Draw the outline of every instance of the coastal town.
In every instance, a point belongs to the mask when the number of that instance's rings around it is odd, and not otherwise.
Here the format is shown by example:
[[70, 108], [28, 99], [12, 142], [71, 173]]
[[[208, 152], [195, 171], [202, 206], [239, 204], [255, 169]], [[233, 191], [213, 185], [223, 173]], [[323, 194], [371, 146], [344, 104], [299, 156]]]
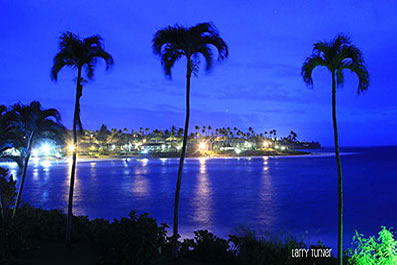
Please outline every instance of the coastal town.
[[[85, 130], [81, 132], [81, 137], [77, 146], [73, 145], [70, 140], [64, 140], [61, 144], [57, 144], [56, 141], [48, 139], [41, 139], [34, 144], [32, 151], [32, 157], [48, 157], [61, 158], [70, 156], [75, 149], [80, 157], [95, 158], [118, 157], [178, 157], [181, 151], [184, 133], [183, 129], [173, 126], [169, 129], [162, 130], [145, 128], [139, 128], [139, 130], [130, 130], [126, 129], [120, 130], [114, 129], [108, 129], [106, 125], [102, 125], [99, 130]], [[195, 126], [193, 130], [189, 133], [186, 151], [187, 156], [193, 157], [204, 156], [212, 157], [227, 156], [250, 156], [306, 154], [308, 149], [317, 149], [321, 147], [318, 142], [302, 142], [297, 140], [297, 135], [293, 130], [287, 137], [278, 137], [275, 129], [258, 133], [251, 126], [246, 132], [235, 127], [219, 128], [214, 129], [210, 126]], [[65, 137], [71, 139], [71, 132], [69, 131]], [[9, 150], [10, 155], [17, 150]]]

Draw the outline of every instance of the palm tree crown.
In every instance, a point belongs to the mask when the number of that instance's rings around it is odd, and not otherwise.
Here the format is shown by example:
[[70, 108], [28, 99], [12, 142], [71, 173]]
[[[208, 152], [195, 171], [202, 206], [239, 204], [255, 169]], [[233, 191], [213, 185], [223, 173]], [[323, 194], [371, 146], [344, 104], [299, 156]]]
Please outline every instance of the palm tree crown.
[[94, 69], [97, 62], [97, 58], [101, 58], [105, 60], [106, 65], [106, 69], [109, 69], [113, 62], [112, 56], [104, 50], [102, 37], [96, 35], [82, 39], [77, 35], [69, 32], [61, 34], [59, 46], [60, 50], [54, 59], [54, 63], [51, 72], [52, 79], [56, 81], [58, 73], [64, 66], [81, 69], [85, 66], [87, 77], [92, 80], [94, 73]]
[[198, 72], [199, 58], [200, 53], [204, 58], [206, 62], [206, 70], [211, 71], [213, 60], [213, 53], [210, 46], [213, 46], [217, 49], [219, 61], [223, 60], [228, 57], [228, 48], [216, 29], [211, 23], [200, 23], [195, 26], [187, 28], [179, 25], [169, 26], [161, 30], [157, 31], [153, 39], [153, 49], [154, 53], [160, 56], [162, 65], [165, 72], [166, 76], [171, 77], [171, 70], [177, 60], [186, 55], [186, 57], [191, 64], [188, 74], [194, 73], [195, 74]]
[[349, 38], [339, 33], [335, 39], [330, 42], [326, 41], [315, 43], [313, 48], [312, 55], [307, 58], [303, 65], [301, 73], [306, 84], [311, 85], [313, 84], [312, 75], [312, 71], [318, 66], [325, 66], [334, 76], [336, 73], [336, 82], [338, 86], [342, 86], [344, 81], [343, 69], [347, 69], [356, 74], [359, 81], [357, 93], [367, 90], [369, 83], [369, 75], [364, 63], [363, 57], [360, 49], [353, 45], [351, 43]]
[[55, 109], [42, 109], [41, 103], [34, 101], [27, 105], [16, 104], [11, 107], [11, 119], [10, 123], [12, 130], [18, 132], [23, 133], [24, 139], [27, 141], [32, 140], [39, 137], [45, 137], [57, 139], [57, 137], [61, 136], [65, 132], [65, 128], [61, 125], [60, 120], [61, 120], [59, 112]]

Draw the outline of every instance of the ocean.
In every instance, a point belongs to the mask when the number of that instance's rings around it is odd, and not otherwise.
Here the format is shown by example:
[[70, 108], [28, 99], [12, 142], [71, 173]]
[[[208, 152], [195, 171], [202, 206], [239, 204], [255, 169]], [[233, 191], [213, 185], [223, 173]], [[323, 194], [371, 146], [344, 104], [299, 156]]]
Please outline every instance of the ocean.
[[[335, 157], [331, 149], [324, 149], [307, 156], [234, 158], [188, 158], [185, 163], [182, 182], [179, 217], [180, 231], [183, 237], [191, 237], [196, 230], [207, 229], [222, 237], [226, 237], [244, 227], [255, 230], [258, 236], [270, 234], [280, 238], [291, 235], [305, 239], [308, 244], [320, 241], [334, 249], [333, 254], [336, 255], [337, 225], [337, 176]], [[127, 160], [87, 160], [78, 162], [73, 210], [75, 215], [85, 215], [91, 218], [103, 218], [111, 220], [115, 218], [126, 217], [131, 210], [135, 210], [139, 213], [148, 213], [160, 223], [167, 223], [172, 228], [172, 221], [178, 160], [174, 158], [162, 159], [138, 159], [132, 158]], [[342, 148], [342, 160], [344, 184], [344, 247], [350, 247], [355, 229], [366, 235], [375, 235], [382, 225], [389, 227], [397, 227], [397, 147], [367, 147], [365, 148]], [[31, 160], [22, 200], [38, 207], [66, 210], [67, 204], [70, 167], [70, 162], [60, 161]], [[6, 164], [15, 174], [15, 164]]]

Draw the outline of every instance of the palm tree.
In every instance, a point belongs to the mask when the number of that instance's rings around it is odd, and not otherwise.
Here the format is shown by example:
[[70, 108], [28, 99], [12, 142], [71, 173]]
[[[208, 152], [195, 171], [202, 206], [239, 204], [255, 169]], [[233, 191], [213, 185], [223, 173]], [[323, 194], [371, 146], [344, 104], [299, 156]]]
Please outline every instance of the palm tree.
[[187, 141], [190, 112], [190, 81], [192, 73], [197, 75], [200, 61], [200, 54], [205, 58], [207, 71], [211, 70], [213, 63], [213, 53], [210, 46], [217, 48], [219, 62], [228, 57], [228, 48], [226, 44], [219, 34], [215, 27], [209, 23], [200, 23], [195, 26], [187, 28], [179, 25], [169, 26], [156, 32], [153, 39], [153, 50], [155, 54], [161, 57], [161, 62], [166, 76], [171, 77], [171, 70], [176, 61], [182, 57], [186, 57], [186, 113], [184, 135], [178, 171], [178, 175], [176, 188], [174, 212], [173, 233], [173, 255], [176, 259], [178, 252], [177, 246], [178, 226], [178, 210], [182, 171]]
[[21, 134], [25, 143], [25, 151], [23, 154], [24, 160], [22, 177], [19, 186], [18, 192], [13, 211], [13, 218], [14, 218], [21, 201], [22, 193], [25, 180], [33, 142], [38, 139], [43, 138], [53, 138], [57, 139], [65, 133], [65, 129], [60, 122], [61, 118], [59, 112], [55, 109], [42, 109], [41, 103], [34, 101], [27, 105], [16, 104], [11, 107], [10, 114], [10, 125], [11, 131]]
[[359, 94], [367, 89], [369, 84], [369, 75], [364, 63], [363, 57], [361, 51], [356, 46], [352, 45], [348, 37], [340, 34], [330, 42], [325, 41], [316, 43], [314, 45], [312, 53], [303, 64], [301, 73], [306, 84], [312, 86], [313, 82], [312, 77], [313, 70], [318, 66], [326, 67], [330, 72], [332, 76], [332, 112], [334, 135], [335, 150], [338, 174], [338, 264], [342, 264], [343, 260], [343, 198], [342, 171], [340, 157], [339, 153], [338, 134], [336, 116], [336, 86], [343, 86], [344, 78], [343, 70], [347, 69], [357, 75], [359, 83], [357, 93]]
[[80, 99], [82, 95], [83, 86], [82, 85], [82, 72], [85, 68], [88, 79], [92, 79], [94, 75], [94, 71], [98, 58], [104, 59], [106, 64], [106, 69], [109, 69], [113, 62], [112, 56], [103, 49], [103, 41], [101, 37], [97, 35], [82, 39], [77, 35], [67, 31], [60, 36], [59, 51], [54, 59], [52, 70], [52, 79], [56, 82], [59, 71], [64, 67], [67, 66], [77, 69], [76, 96], [75, 103], [73, 126], [73, 144], [75, 148], [73, 150], [73, 159], [71, 173], [69, 192], [69, 197], [67, 218], [66, 237], [66, 245], [70, 247], [71, 237], [72, 211], [74, 184], [75, 178], [77, 139], [77, 126], [82, 131], [82, 126], [80, 118]]

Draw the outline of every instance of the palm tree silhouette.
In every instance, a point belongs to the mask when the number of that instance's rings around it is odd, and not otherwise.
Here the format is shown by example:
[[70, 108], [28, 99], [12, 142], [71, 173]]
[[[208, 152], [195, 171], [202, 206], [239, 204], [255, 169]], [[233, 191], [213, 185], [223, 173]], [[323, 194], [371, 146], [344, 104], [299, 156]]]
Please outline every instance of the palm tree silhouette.
[[8, 149], [14, 147], [16, 148], [22, 145], [22, 142], [19, 140], [22, 138], [21, 135], [16, 135], [15, 132], [11, 131], [10, 124], [10, 113], [5, 105], [0, 105], [0, 154], [1, 154]]
[[209, 135], [212, 136], [212, 131], [211, 133], [212, 128], [209, 124], [207, 127], [207, 128]]
[[228, 47], [214, 26], [209, 23], [200, 23], [195, 26], [187, 28], [179, 25], [169, 26], [156, 32], [153, 39], [153, 50], [155, 54], [161, 57], [161, 62], [166, 76], [171, 77], [171, 70], [176, 61], [182, 57], [186, 57], [187, 64], [186, 73], [186, 113], [184, 134], [179, 166], [175, 197], [173, 232], [173, 256], [176, 258], [178, 254], [177, 242], [178, 230], [178, 210], [182, 171], [187, 141], [190, 112], [190, 81], [192, 73], [197, 75], [200, 61], [200, 54], [205, 58], [207, 71], [211, 70], [213, 63], [213, 53], [210, 46], [217, 48], [219, 62], [228, 57]]
[[338, 174], [338, 264], [342, 265], [343, 261], [343, 196], [342, 171], [339, 151], [338, 134], [336, 116], [336, 86], [343, 86], [344, 78], [343, 70], [347, 69], [357, 75], [359, 83], [357, 92], [358, 94], [368, 89], [369, 81], [369, 75], [364, 63], [363, 57], [360, 49], [353, 45], [351, 43], [349, 38], [339, 33], [331, 42], [326, 42], [326, 41], [315, 43], [312, 53], [303, 64], [301, 73], [306, 84], [310, 86], [313, 84], [312, 75], [313, 70], [318, 66], [324, 66], [332, 73], [332, 112], [334, 135], [335, 150]]
[[34, 101], [27, 105], [16, 104], [11, 107], [10, 114], [10, 130], [20, 135], [23, 137], [25, 146], [23, 170], [21, 181], [19, 185], [18, 193], [16, 199], [12, 217], [14, 218], [21, 201], [22, 193], [27, 171], [29, 159], [31, 155], [32, 143], [36, 140], [42, 138], [51, 138], [58, 139], [65, 133], [65, 129], [60, 122], [61, 118], [59, 112], [55, 109], [42, 109], [41, 103]]
[[86, 71], [86, 75], [88, 79], [92, 79], [94, 75], [94, 70], [98, 58], [104, 59], [106, 64], [106, 69], [109, 69], [113, 62], [112, 56], [103, 49], [103, 41], [101, 37], [97, 35], [82, 39], [77, 35], [68, 31], [60, 36], [59, 51], [54, 59], [51, 75], [52, 79], [56, 82], [59, 71], [64, 67], [67, 66], [77, 69], [77, 82], [73, 126], [73, 144], [75, 148], [73, 150], [73, 159], [71, 172], [69, 196], [67, 219], [66, 238], [66, 245], [70, 247], [71, 239], [71, 234], [72, 212], [74, 185], [75, 177], [77, 142], [77, 126], [82, 132], [82, 126], [80, 118], [80, 99], [82, 95], [83, 88], [82, 83], [82, 75], [83, 67]]

